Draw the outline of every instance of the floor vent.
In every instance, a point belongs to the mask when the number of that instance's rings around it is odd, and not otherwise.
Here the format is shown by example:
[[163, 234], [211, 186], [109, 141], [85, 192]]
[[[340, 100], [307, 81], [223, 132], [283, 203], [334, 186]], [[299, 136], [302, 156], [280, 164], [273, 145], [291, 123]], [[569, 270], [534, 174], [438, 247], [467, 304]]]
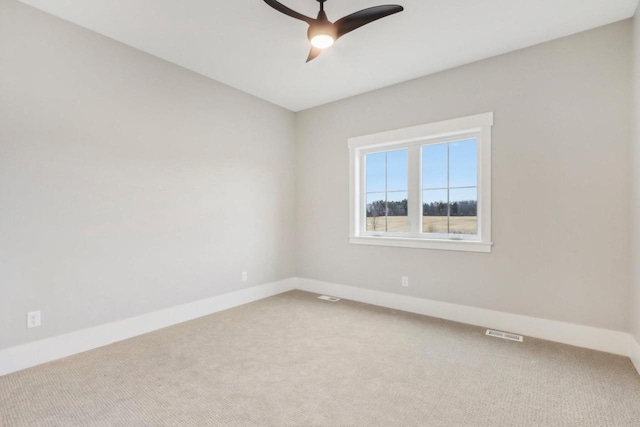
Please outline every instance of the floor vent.
[[339, 298], [330, 296], [323, 295], [323, 296], [318, 297], [319, 299], [328, 301], [332, 302], [336, 302], [340, 300]]
[[513, 341], [522, 342], [523, 342], [523, 336], [509, 333], [505, 332], [491, 330], [487, 330], [486, 335], [494, 337]]

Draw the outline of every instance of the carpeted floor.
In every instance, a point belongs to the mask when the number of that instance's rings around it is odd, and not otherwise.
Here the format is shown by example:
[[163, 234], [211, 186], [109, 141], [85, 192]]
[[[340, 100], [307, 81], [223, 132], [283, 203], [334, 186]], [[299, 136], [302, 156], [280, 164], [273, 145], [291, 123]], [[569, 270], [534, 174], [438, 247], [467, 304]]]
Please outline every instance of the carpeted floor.
[[441, 426], [640, 426], [640, 378], [627, 358], [529, 338], [522, 344], [484, 336], [484, 329], [343, 300], [335, 303], [318, 300], [314, 294], [293, 291], [0, 378], [0, 425], [83, 426], [129, 426], [278, 425]]

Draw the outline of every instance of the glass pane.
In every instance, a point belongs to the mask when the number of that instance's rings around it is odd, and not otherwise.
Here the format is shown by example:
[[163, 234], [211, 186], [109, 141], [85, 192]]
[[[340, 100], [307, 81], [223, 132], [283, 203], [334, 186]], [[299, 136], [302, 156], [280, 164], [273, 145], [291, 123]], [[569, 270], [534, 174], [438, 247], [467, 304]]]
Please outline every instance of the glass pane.
[[386, 191], [385, 184], [386, 153], [376, 153], [365, 155], [366, 173], [366, 192], [382, 192]]
[[422, 229], [423, 233], [448, 233], [447, 202], [447, 190], [423, 190], [423, 224]]
[[408, 188], [408, 150], [406, 149], [401, 150], [391, 151], [387, 152], [387, 191], [406, 191]]
[[462, 187], [477, 186], [477, 139], [455, 142], [449, 144], [449, 183], [450, 187]]
[[446, 188], [448, 184], [447, 172], [447, 144], [438, 144], [434, 145], [422, 146], [422, 189], [437, 188]]
[[368, 193], [366, 203], [366, 231], [386, 231], [387, 224], [386, 223], [386, 208], [385, 193]]
[[478, 230], [477, 211], [477, 188], [469, 188], [465, 189], [450, 189], [450, 233], [461, 234], [477, 234]]
[[408, 232], [409, 230], [408, 224], [407, 207], [407, 192], [387, 192], [387, 232]]

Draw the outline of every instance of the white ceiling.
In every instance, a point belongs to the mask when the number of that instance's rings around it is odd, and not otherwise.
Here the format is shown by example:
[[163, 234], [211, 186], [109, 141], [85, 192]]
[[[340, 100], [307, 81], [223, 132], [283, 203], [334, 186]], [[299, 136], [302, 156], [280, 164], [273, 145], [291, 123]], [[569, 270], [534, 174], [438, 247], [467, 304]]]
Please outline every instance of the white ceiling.
[[[634, 13], [639, 0], [327, 0], [325, 9], [331, 21], [361, 9], [382, 4], [396, 3], [404, 6], [405, 11], [372, 23], [345, 36], [313, 62], [305, 63], [309, 48], [305, 23], [278, 13], [261, 0], [20, 0], [42, 10], [291, 110], [297, 111], [432, 73], [628, 18]], [[284, 4], [311, 17], [317, 15], [318, 3], [314, 0], [280, 0]]]

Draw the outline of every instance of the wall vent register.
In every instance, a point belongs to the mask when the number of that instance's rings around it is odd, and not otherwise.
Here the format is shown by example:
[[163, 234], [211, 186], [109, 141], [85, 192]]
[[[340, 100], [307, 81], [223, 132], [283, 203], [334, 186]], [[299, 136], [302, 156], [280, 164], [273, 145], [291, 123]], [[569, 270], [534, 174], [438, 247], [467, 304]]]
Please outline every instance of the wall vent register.
[[487, 330], [486, 333], [487, 336], [490, 336], [503, 339], [520, 342], [523, 342], [523, 336], [510, 333], [492, 330]]
[[324, 300], [332, 302], [336, 302], [340, 300], [339, 298], [330, 296], [323, 295], [323, 296], [318, 297], [318, 299]]

